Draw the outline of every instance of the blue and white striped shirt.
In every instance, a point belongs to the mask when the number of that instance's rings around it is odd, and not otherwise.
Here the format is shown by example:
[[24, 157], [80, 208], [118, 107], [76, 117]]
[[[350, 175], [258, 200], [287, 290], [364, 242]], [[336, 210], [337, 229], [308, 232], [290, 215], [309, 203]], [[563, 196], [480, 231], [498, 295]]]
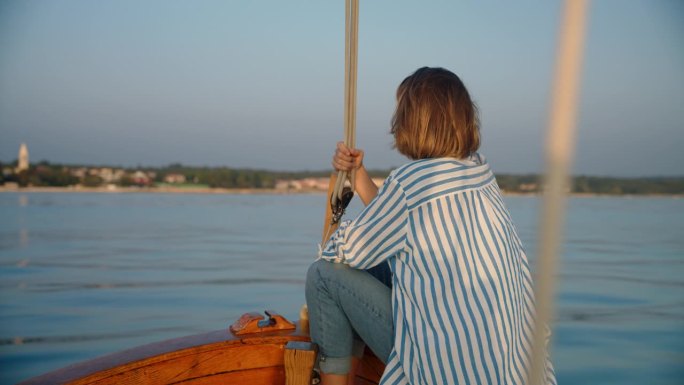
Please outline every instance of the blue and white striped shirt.
[[[394, 345], [380, 384], [525, 384], [531, 347], [534, 318], [534, 304], [532, 282], [525, 252], [501, 196], [493, 174], [482, 156], [475, 154], [465, 160], [446, 158], [424, 159], [409, 163], [392, 172], [374, 199], [356, 219], [344, 222], [322, 251], [322, 258], [360, 269], [367, 269], [387, 260], [393, 273], [392, 303], [395, 328]], [[557, 381], [548, 357], [544, 383], [553, 384]]]

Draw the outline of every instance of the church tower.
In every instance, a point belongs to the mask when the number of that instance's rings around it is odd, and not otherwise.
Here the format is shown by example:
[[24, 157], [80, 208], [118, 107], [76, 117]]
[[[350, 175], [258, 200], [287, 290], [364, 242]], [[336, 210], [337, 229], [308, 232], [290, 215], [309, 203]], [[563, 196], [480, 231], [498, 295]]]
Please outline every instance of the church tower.
[[30, 169], [29, 168], [29, 153], [27, 147], [25, 143], [22, 143], [19, 150], [18, 159], [18, 163], [17, 172], [19, 172]]

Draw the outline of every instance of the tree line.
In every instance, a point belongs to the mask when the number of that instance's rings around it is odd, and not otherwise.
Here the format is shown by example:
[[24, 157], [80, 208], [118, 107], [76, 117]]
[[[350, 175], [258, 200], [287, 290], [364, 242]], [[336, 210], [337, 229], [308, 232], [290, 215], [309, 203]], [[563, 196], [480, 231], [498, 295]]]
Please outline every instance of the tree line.
[[[198, 185], [213, 188], [229, 188], [272, 189], [278, 180], [297, 180], [330, 176], [330, 170], [285, 172], [255, 169], [244, 169], [224, 167], [206, 167], [188, 166], [177, 163], [162, 167], [138, 167], [134, 168], [116, 167], [107, 167], [111, 169], [122, 170], [117, 180], [107, 182], [95, 172], [88, 171], [103, 169], [102, 166], [81, 166], [57, 164], [42, 161], [21, 172], [16, 172], [16, 163], [0, 163], [0, 184], [15, 183], [20, 187], [35, 186], [63, 187], [77, 185], [95, 187], [110, 183], [122, 186], [139, 186], [152, 187], [164, 183], [168, 175], [182, 175], [189, 185]], [[576, 176], [572, 178], [570, 192], [577, 193], [621, 195], [626, 194], [640, 195], [651, 194], [684, 195], [684, 177], [654, 177], [626, 178], [591, 176]], [[523, 193], [539, 193], [543, 188], [543, 181], [539, 175], [531, 174], [525, 175], [497, 174], [496, 179], [501, 189], [506, 192]], [[389, 170], [372, 170], [368, 172], [372, 177], [383, 178], [389, 175]], [[150, 176], [143, 184], [134, 177], [136, 172]]]

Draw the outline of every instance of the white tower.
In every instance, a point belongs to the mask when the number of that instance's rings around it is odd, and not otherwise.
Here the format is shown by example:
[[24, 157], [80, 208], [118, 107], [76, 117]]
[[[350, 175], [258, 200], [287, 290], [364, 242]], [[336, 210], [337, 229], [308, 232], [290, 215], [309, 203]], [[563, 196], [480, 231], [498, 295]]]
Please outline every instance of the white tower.
[[27, 147], [25, 143], [22, 143], [19, 150], [17, 172], [19, 172], [30, 169], [29, 168], [29, 153]]

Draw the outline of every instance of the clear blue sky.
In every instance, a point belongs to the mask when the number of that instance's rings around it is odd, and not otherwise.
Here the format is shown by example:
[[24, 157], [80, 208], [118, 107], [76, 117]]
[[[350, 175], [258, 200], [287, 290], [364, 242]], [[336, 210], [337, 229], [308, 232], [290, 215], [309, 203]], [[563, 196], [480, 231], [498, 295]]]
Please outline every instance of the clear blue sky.
[[[123, 165], [162, 165], [172, 163], [293, 170], [328, 168], [334, 143], [342, 138], [344, 17], [344, 1], [297, 0], [281, 1], [179, 1], [3, 0], [0, 4], [0, 161], [15, 160], [20, 142], [27, 142], [33, 161]], [[555, 1], [511, 3], [486, 2], [361, 0], [360, 16], [358, 144], [367, 151], [366, 164], [375, 169], [401, 165], [406, 160], [393, 152], [388, 132], [397, 84], [419, 66], [443, 66], [461, 75], [481, 109], [483, 152], [497, 172], [534, 173], [543, 169], [543, 147], [561, 2]], [[575, 174], [638, 176], [684, 175], [684, 2], [677, 0], [600, 0], [592, 1], [584, 70]]]

